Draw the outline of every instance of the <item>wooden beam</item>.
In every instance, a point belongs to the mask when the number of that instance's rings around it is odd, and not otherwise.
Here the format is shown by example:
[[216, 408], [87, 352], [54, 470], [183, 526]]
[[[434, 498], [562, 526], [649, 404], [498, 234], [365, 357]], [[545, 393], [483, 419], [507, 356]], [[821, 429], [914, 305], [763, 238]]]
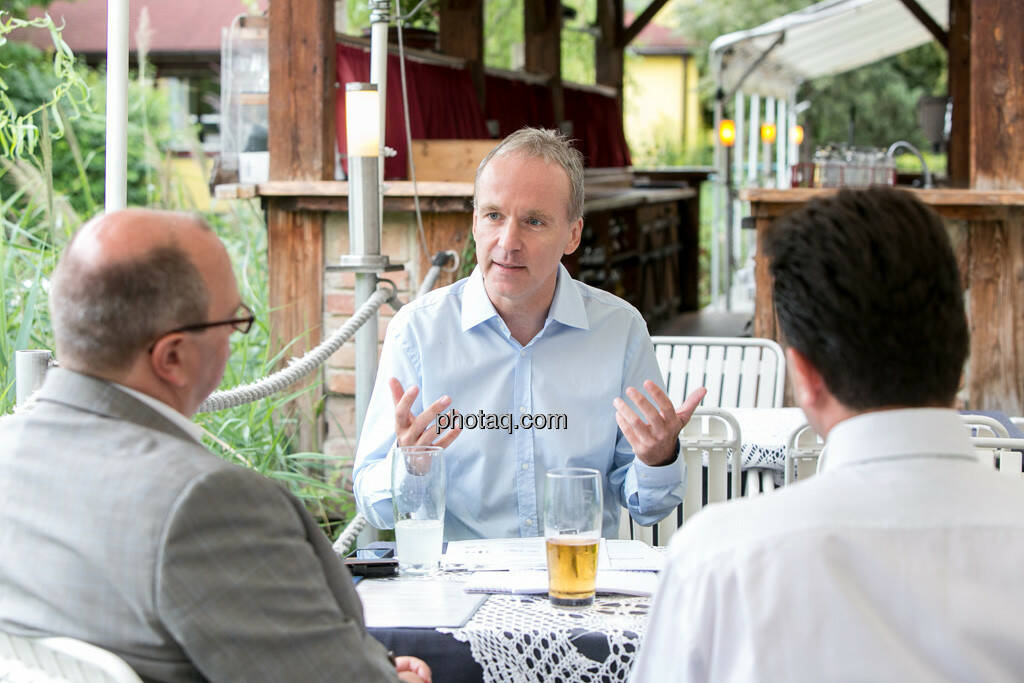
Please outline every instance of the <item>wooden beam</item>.
[[611, 87], [616, 91], [620, 119], [622, 115], [622, 99], [624, 72], [624, 51], [621, 45], [623, 29], [623, 0], [598, 0], [597, 11], [597, 19], [600, 35], [595, 44], [596, 83]]
[[[311, 0], [301, 3], [271, 2], [268, 31], [269, 83], [269, 126], [270, 180], [321, 181], [334, 179], [336, 139], [335, 123], [336, 67], [333, 0]], [[285, 350], [284, 358], [299, 355], [318, 344], [322, 337], [324, 260], [323, 233], [325, 218], [323, 212], [293, 211], [270, 198], [265, 204], [268, 227], [268, 256], [271, 341], [273, 351]], [[298, 420], [298, 449], [305, 450], [318, 449], [324, 426], [315, 409], [322, 396], [322, 383], [316, 374], [304, 383], [312, 386], [289, 407]]]
[[311, 0], [303, 3], [287, 2], [272, 3], [269, 13], [268, 47], [270, 90], [269, 124], [270, 180], [329, 180], [334, 178], [336, 136], [335, 132], [336, 56], [334, 37], [334, 3], [330, 0]]
[[668, 0], [652, 0], [645, 10], [641, 13], [623, 33], [621, 47], [627, 47], [647, 25], [660, 10], [667, 4]]
[[561, 0], [524, 0], [524, 26], [525, 72], [544, 74], [549, 78], [548, 84], [551, 89], [556, 124], [564, 120], [564, 104], [561, 73], [561, 43], [562, 9]]
[[466, 67], [472, 77], [481, 107], [485, 106], [484, 70], [484, 4], [475, 0], [443, 0], [440, 4], [439, 39], [441, 52], [465, 60]]
[[899, 0], [911, 13], [933, 36], [945, 49], [949, 50], [949, 41], [948, 34], [916, 0]]
[[970, 67], [971, 47], [971, 0], [950, 0], [949, 19], [948, 76], [949, 91], [952, 102], [952, 117], [950, 137], [947, 154], [948, 173], [951, 185], [956, 188], [966, 188], [970, 186], [971, 133], [971, 71]]
[[1024, 43], [1020, 42], [1017, 27], [1024, 25], [1024, 4], [1017, 0], [974, 0], [970, 4], [971, 19], [970, 64], [970, 130], [971, 150], [970, 187], [980, 189], [1024, 190], [1024, 100], [1020, 95], [1024, 90]]

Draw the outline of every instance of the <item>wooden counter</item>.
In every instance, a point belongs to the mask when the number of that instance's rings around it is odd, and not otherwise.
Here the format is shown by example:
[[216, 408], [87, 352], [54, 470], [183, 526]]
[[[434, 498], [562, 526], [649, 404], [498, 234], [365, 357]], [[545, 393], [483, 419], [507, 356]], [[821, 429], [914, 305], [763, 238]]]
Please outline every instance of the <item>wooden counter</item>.
[[[698, 191], [690, 187], [622, 187], [609, 183], [589, 183], [584, 206], [584, 231], [579, 248], [563, 260], [570, 273], [581, 281], [617, 294], [638, 308], [652, 328], [677, 313], [698, 308], [699, 216]], [[471, 230], [473, 183], [424, 181], [417, 184], [427, 241], [432, 250], [449, 249], [462, 250]], [[348, 211], [348, 183], [344, 181], [281, 181], [247, 185], [219, 185], [215, 192], [219, 199], [252, 198], [272, 199], [277, 207], [292, 211], [322, 211], [341, 214]], [[384, 184], [383, 208], [386, 214], [413, 212], [414, 206], [412, 181], [389, 181]], [[423, 274], [428, 266], [429, 254], [418, 254], [414, 276]], [[438, 287], [455, 280], [454, 273], [439, 279]], [[287, 279], [295, 274], [277, 274]]]
[[[945, 190], [908, 190], [923, 202], [929, 205], [944, 219], [956, 256], [965, 293], [971, 336], [971, 352], [965, 373], [965, 385], [960, 393], [966, 409], [1000, 410], [1010, 415], [1024, 415], [1024, 253], [1024, 193], [1007, 191]], [[750, 203], [759, 245], [776, 218], [799, 207], [814, 198], [834, 194], [836, 189], [741, 189], [740, 198]], [[759, 248], [755, 261], [756, 290], [754, 331], [756, 336], [778, 339], [768, 265]]]

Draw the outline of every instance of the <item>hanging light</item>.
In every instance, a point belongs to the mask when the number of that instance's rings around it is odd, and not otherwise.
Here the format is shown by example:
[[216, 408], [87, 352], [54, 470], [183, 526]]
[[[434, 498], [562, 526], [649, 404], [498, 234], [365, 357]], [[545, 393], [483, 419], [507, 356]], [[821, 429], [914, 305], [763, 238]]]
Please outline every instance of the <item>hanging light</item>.
[[357, 157], [377, 157], [379, 153], [380, 101], [376, 85], [367, 83], [346, 83], [346, 96], [345, 100], [347, 155]]
[[799, 146], [803, 142], [804, 138], [804, 129], [801, 125], [797, 124], [792, 127], [790, 131], [790, 135], [792, 140], [795, 144]]
[[719, 140], [722, 145], [726, 147], [731, 147], [734, 145], [736, 138], [736, 129], [735, 122], [730, 119], [722, 119], [719, 124], [718, 133]]
[[770, 144], [775, 142], [777, 133], [776, 125], [774, 123], [766, 122], [761, 125], [760, 130], [761, 139], [765, 142]]

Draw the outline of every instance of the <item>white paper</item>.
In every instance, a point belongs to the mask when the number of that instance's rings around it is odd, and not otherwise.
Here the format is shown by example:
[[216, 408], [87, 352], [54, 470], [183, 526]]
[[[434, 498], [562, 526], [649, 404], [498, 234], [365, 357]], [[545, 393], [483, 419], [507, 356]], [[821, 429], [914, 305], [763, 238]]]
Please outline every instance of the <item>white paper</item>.
[[384, 579], [363, 579], [357, 584], [356, 589], [362, 601], [366, 626], [372, 628], [458, 628], [463, 626], [486, 599], [486, 595], [464, 593], [463, 583], [433, 578], [411, 578], [399, 577]]

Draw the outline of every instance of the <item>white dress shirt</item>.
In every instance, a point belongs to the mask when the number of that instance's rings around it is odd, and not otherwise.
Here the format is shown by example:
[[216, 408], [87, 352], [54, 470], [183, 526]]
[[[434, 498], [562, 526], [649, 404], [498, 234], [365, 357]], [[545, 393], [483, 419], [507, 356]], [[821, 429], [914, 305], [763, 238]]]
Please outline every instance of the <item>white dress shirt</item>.
[[[395, 441], [394, 403], [387, 381], [396, 376], [405, 388], [421, 387], [412, 409], [414, 415], [443, 395], [451, 396], [453, 408], [466, 415], [508, 416], [510, 429], [465, 429], [446, 450], [446, 539], [521, 537], [543, 535], [542, 508], [546, 471], [561, 467], [595, 467], [604, 477], [603, 535], [615, 538], [623, 505], [640, 524], [653, 524], [681, 503], [684, 470], [681, 459], [654, 468], [639, 461], [617, 425], [612, 399], [624, 396], [628, 385], [641, 390], [644, 379], [663, 385], [646, 324], [636, 309], [620, 298], [572, 279], [564, 267], [559, 266], [556, 289], [542, 330], [524, 346], [516, 340], [488, 298], [479, 267], [469, 277], [414, 300], [400, 310], [388, 326], [375, 385], [360, 436], [353, 473], [354, 491], [359, 509], [375, 527], [393, 527], [389, 452]], [[520, 424], [521, 417], [565, 415], [564, 429], [539, 429]]]
[[669, 560], [658, 589], [645, 642], [633, 672], [633, 681], [1009, 681], [1024, 678], [1024, 480], [997, 472], [975, 456], [960, 417], [951, 410], [919, 409], [866, 413], [839, 423], [828, 436], [828, 455], [818, 475], [763, 497], [710, 506], [682, 528], [670, 543]]
[[201, 445], [204, 431], [201, 427], [169, 405], [149, 395], [112, 381], [113, 386], [135, 398], [151, 408], [180, 428]]

